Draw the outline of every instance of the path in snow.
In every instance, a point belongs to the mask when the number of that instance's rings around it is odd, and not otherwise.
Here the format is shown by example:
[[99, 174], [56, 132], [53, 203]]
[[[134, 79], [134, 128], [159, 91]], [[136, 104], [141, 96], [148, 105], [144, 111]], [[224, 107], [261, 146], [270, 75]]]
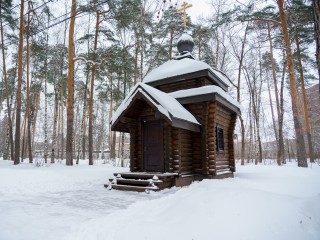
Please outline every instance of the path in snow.
[[[0, 160], [0, 240], [53, 240], [60, 239], [74, 227], [81, 223], [97, 218], [103, 217], [117, 210], [124, 209], [133, 203], [139, 201], [149, 200], [161, 197], [165, 193], [150, 194], [114, 191], [109, 191], [103, 187], [109, 177], [113, 177], [113, 172], [122, 171], [128, 171], [128, 169], [110, 167], [105, 165], [91, 166], [84, 165], [68, 167], [60, 164], [55, 164], [48, 167], [44, 166], [39, 168], [28, 164], [23, 164], [16, 166], [12, 166], [12, 162]], [[176, 190], [166, 190], [166, 192], [173, 192]]]

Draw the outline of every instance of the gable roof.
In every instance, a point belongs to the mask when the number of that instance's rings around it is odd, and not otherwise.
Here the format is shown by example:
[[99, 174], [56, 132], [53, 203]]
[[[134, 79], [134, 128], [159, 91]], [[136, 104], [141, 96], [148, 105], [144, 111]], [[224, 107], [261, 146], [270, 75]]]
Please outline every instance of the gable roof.
[[125, 100], [121, 104], [113, 115], [110, 122], [112, 130], [114, 129], [122, 116], [124, 116], [128, 110], [137, 99], [138, 96], [143, 99], [154, 109], [161, 114], [163, 118], [169, 122], [172, 126], [198, 132], [200, 131], [200, 125], [196, 118], [179, 103], [176, 99], [169, 95], [161, 91], [154, 88], [143, 83], [138, 83], [129, 94]]
[[239, 115], [241, 115], [241, 105], [227, 93], [224, 90], [217, 86], [210, 85], [208, 86], [204, 86], [202, 87], [189, 89], [185, 90], [181, 90], [169, 93], [169, 95], [173, 97], [179, 101], [182, 104], [194, 103], [199, 102], [206, 101], [210, 101], [214, 100], [221, 103], [234, 112]]
[[188, 58], [183, 58], [178, 60], [171, 60], [166, 62], [153, 70], [143, 79], [143, 83], [145, 83], [152, 86], [156, 86], [167, 83], [180, 81], [197, 77], [207, 77], [211, 81], [216, 84], [224, 90], [227, 91], [229, 86], [227, 78], [219, 71], [212, 68], [204, 62]]

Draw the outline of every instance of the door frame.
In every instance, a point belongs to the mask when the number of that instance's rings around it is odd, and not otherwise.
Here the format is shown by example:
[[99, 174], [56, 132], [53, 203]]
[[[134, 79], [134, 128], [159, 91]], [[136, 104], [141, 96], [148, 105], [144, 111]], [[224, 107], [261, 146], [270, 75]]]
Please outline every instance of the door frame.
[[[164, 151], [163, 153], [164, 147], [164, 143], [163, 132], [164, 134], [163, 125], [163, 121], [160, 119], [143, 119], [142, 122], [142, 162], [143, 170], [147, 172], [164, 172], [165, 168], [164, 167], [164, 161], [163, 156], [164, 158]], [[158, 122], [160, 127], [161, 134], [159, 135], [163, 136], [160, 138], [159, 150], [160, 158], [160, 164], [159, 162], [160, 169], [153, 171], [152, 169], [151, 171], [146, 169], [147, 166], [146, 161], [145, 152], [146, 143], [145, 128], [146, 124], [150, 123], [153, 122]]]

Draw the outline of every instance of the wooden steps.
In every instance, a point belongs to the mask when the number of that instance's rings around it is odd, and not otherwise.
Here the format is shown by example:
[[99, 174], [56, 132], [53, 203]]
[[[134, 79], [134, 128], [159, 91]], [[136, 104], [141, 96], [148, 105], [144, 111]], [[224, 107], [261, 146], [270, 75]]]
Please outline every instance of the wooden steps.
[[109, 183], [104, 185], [107, 188], [111, 190], [112, 189], [127, 191], [146, 192], [153, 191], [157, 191], [174, 186], [175, 176], [176, 178], [177, 174], [171, 173], [162, 173], [130, 172], [125, 173], [114, 173], [115, 178], [109, 179]]

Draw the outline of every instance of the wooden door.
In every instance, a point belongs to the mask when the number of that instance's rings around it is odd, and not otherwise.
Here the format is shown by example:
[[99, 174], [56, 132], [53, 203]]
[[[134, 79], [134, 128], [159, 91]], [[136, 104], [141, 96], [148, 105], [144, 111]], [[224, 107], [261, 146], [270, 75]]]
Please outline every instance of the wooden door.
[[163, 157], [163, 128], [162, 123], [159, 119], [155, 121], [148, 121], [144, 122], [143, 133], [144, 138], [143, 139], [143, 157], [144, 169], [145, 171], [154, 172], [163, 172], [164, 168]]

